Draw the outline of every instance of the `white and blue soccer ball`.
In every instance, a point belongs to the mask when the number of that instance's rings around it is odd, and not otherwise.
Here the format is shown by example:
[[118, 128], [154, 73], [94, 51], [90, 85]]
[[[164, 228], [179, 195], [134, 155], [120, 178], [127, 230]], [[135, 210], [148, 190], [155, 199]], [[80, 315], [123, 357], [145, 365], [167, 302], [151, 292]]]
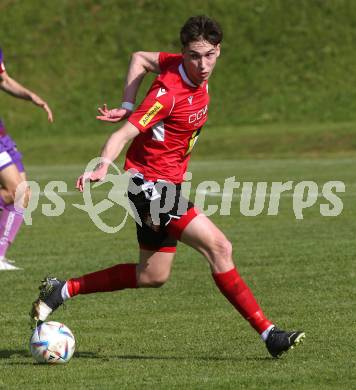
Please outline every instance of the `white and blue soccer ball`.
[[75, 339], [73, 334], [68, 327], [61, 323], [53, 321], [45, 322], [35, 328], [35, 329], [30, 340], [30, 351], [35, 360], [40, 363], [59, 364], [67, 363], [73, 355], [75, 350]]

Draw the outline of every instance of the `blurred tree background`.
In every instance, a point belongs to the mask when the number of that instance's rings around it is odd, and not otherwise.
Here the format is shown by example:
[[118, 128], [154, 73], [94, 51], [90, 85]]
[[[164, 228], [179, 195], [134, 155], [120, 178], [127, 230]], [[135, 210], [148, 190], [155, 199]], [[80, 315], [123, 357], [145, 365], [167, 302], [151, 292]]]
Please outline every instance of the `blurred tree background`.
[[[100, 123], [95, 120], [97, 106], [105, 102], [111, 107], [120, 105], [123, 84], [131, 52], [139, 50], [166, 51], [179, 52], [179, 29], [190, 15], [206, 14], [217, 19], [225, 30], [221, 57], [209, 85], [212, 99], [208, 127], [219, 130], [220, 138], [230, 137], [226, 143], [227, 153], [268, 153], [275, 141], [269, 143], [268, 133], [289, 136], [282, 143], [282, 149], [287, 155], [295, 140], [293, 135], [304, 134], [295, 142], [306, 146], [316, 124], [316, 137], [311, 136], [314, 149], [329, 150], [334, 145], [342, 151], [356, 151], [354, 123], [356, 119], [356, 74], [354, 70], [356, 33], [356, 2], [352, 0], [224, 0], [217, 1], [147, 0], [128, 1], [120, 0], [61, 0], [54, 2], [43, 0], [0, 0], [0, 41], [8, 73], [47, 99], [54, 111], [56, 122], [52, 127], [48, 125], [42, 112], [28, 104], [15, 101], [4, 94], [0, 94], [1, 115], [10, 131], [18, 141], [31, 162], [39, 162], [35, 156], [39, 150], [69, 150], [72, 156], [81, 149], [73, 145], [81, 141], [89, 143], [91, 138], [98, 148], [96, 139], [113, 130], [113, 126]], [[254, 147], [245, 149], [234, 146], [234, 135], [242, 134], [245, 144], [255, 132], [258, 127], [266, 138], [256, 151]], [[139, 95], [141, 99], [152, 80], [152, 76], [146, 79]], [[297, 126], [293, 133], [286, 124]]]

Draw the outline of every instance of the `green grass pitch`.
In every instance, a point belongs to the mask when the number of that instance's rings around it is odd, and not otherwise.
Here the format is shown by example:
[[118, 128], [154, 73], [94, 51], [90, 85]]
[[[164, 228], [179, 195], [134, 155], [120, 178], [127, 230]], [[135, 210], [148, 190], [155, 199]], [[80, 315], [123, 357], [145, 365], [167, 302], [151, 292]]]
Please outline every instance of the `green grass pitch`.
[[[16, 101], [0, 93], [0, 114], [24, 155], [30, 179], [40, 181], [42, 191], [49, 180], [66, 180], [69, 193], [63, 197], [66, 207], [64, 215], [48, 218], [39, 209], [48, 201], [42, 196], [31, 226], [24, 226], [9, 254], [24, 271], [0, 273], [2, 299], [0, 303], [0, 389], [249, 389], [356, 389], [355, 324], [356, 138], [355, 39], [356, 1], [346, 0], [219, 0], [160, 0], [138, 0], [24, 1], [4, 0], [0, 2], [0, 42], [9, 74], [47, 99], [54, 111], [55, 121], [50, 127], [43, 112], [27, 102]], [[321, 217], [318, 206], [326, 200], [319, 196], [316, 205], [304, 212], [304, 220], [295, 220], [290, 193], [281, 197], [279, 216], [267, 216], [266, 207], [259, 217], [244, 217], [239, 210], [239, 190], [235, 193], [231, 216], [211, 216], [233, 243], [236, 265], [255, 293], [267, 315], [281, 327], [304, 329], [307, 336], [304, 344], [280, 360], [271, 359], [261, 341], [218, 291], [212, 280], [206, 262], [192, 250], [180, 244], [170, 281], [161, 289], [132, 291], [77, 297], [52, 317], [69, 325], [77, 338], [77, 353], [68, 365], [52, 367], [35, 364], [28, 351], [29, 330], [27, 314], [36, 295], [38, 282], [46, 273], [66, 278], [138, 258], [133, 221], [117, 235], [104, 234], [96, 228], [85, 213], [73, 207], [72, 203], [83, 203], [81, 196], [74, 191], [74, 182], [88, 159], [97, 155], [106, 136], [117, 127], [95, 121], [96, 107], [106, 102], [111, 108], [119, 103], [130, 54], [137, 50], [155, 50], [179, 51], [178, 31], [188, 16], [204, 13], [217, 18], [225, 29], [222, 53], [209, 85], [212, 97], [208, 123], [194, 152], [192, 166], [194, 187], [203, 180], [215, 180], [222, 184], [225, 178], [234, 176], [241, 181], [316, 181], [320, 187], [329, 180], [343, 180], [347, 191], [340, 195], [345, 209], [339, 217]], [[105, 220], [113, 225], [123, 215], [119, 208], [105, 214]], [[148, 77], [142, 85], [137, 102], [143, 97], [152, 79]], [[208, 200], [212, 205], [222, 199], [212, 195]], [[99, 202], [104, 193], [97, 190], [95, 197]]]
[[[320, 196], [316, 205], [305, 211], [303, 221], [294, 219], [291, 196], [282, 196], [279, 216], [267, 216], [266, 207], [259, 217], [244, 217], [239, 210], [239, 190], [233, 200], [231, 216], [211, 216], [233, 242], [235, 262], [257, 297], [267, 315], [281, 327], [304, 329], [307, 335], [305, 343], [278, 360], [271, 359], [259, 337], [220, 294], [214, 284], [206, 263], [200, 255], [187, 247], [179, 246], [171, 278], [162, 289], [146, 289], [76, 297], [51, 317], [68, 325], [76, 335], [77, 351], [68, 365], [52, 367], [35, 364], [28, 350], [29, 328], [27, 315], [41, 277], [49, 273], [62, 278], [79, 275], [120, 262], [135, 261], [137, 256], [134, 225], [131, 220], [119, 234], [111, 235], [100, 232], [85, 213], [73, 207], [72, 203], [83, 203], [81, 195], [74, 192], [74, 181], [85, 165], [57, 166], [29, 166], [30, 178], [39, 181], [42, 189], [49, 180], [65, 180], [68, 184], [68, 194], [63, 197], [67, 207], [63, 215], [49, 218], [41, 214], [41, 205], [50, 202], [41, 196], [38, 210], [33, 214], [33, 226], [25, 226], [9, 254], [25, 270], [16, 272], [1, 272], [2, 300], [0, 313], [2, 333], [0, 344], [0, 388], [62, 388], [91, 389], [148, 388], [161, 389], [200, 388], [297, 389], [355, 388], [355, 312], [354, 307], [356, 204], [354, 200], [356, 193], [354, 170], [356, 158], [236, 160], [192, 162], [193, 187], [203, 180], [215, 180], [222, 184], [226, 177], [234, 176], [241, 181], [293, 181], [312, 180], [320, 185], [331, 180], [343, 180], [347, 191], [340, 195], [345, 207], [339, 217], [321, 217], [318, 206], [326, 201]], [[105, 214], [106, 222], [114, 224], [120, 214], [119, 208]], [[219, 202], [219, 197], [207, 197], [208, 204]], [[99, 190], [95, 197], [98, 201], [102, 195]]]

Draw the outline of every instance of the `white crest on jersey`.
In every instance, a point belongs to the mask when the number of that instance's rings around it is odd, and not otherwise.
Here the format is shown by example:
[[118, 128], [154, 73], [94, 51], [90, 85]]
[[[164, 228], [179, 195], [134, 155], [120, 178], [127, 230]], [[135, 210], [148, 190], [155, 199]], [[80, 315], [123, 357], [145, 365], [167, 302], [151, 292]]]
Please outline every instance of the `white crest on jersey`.
[[188, 97], [188, 102], [189, 100], [190, 105], [192, 105], [193, 96], [191, 95], [192, 96]]
[[166, 89], [164, 88], [160, 88], [156, 96], [157, 98], [167, 93]]

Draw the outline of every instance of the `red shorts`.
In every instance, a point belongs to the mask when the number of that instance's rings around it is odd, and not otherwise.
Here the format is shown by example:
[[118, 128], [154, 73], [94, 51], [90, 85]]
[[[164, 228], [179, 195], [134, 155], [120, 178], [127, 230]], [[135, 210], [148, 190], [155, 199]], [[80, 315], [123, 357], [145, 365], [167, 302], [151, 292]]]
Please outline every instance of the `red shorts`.
[[128, 194], [130, 205], [135, 215], [136, 222], [137, 238], [141, 249], [164, 252], [176, 252], [177, 242], [180, 238], [183, 231], [190, 221], [196, 217], [199, 213], [194, 204], [182, 196], [181, 191], [181, 185], [162, 181], [156, 182], [148, 182], [144, 180], [142, 175], [138, 174], [130, 179]]

